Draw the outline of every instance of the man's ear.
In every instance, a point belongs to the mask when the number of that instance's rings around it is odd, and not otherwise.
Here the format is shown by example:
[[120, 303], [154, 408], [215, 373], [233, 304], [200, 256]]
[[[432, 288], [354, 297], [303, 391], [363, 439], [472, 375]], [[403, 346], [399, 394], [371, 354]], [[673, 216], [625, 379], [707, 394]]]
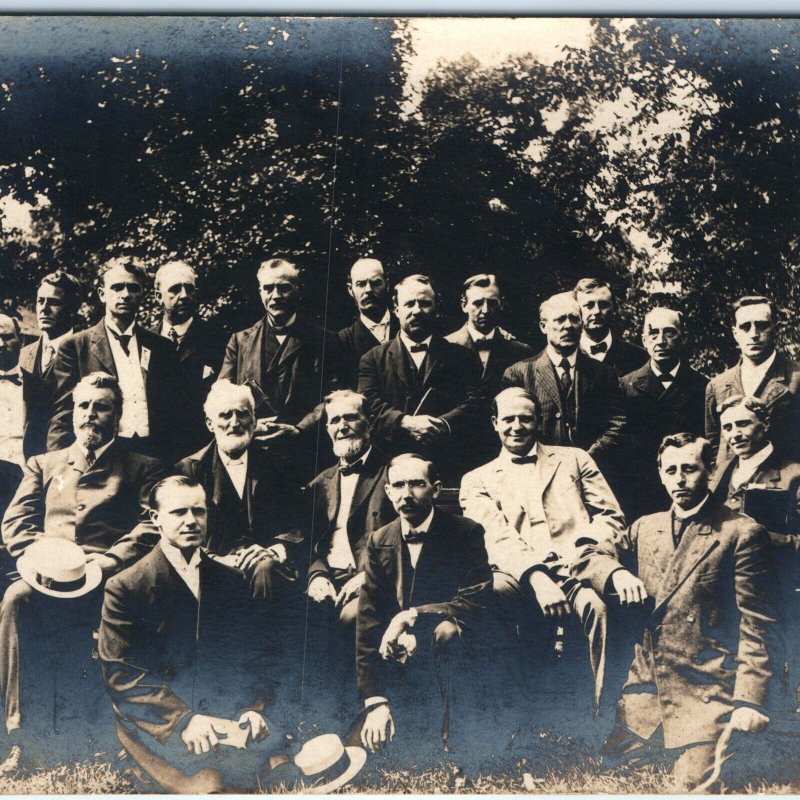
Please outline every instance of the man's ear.
[[352, 288], [352, 284], [349, 280], [346, 285], [348, 293], [351, 297], [351, 298], [355, 299], [354, 294]]
[[442, 489], [442, 482], [439, 480], [437, 480], [432, 483], [433, 488], [433, 498], [437, 498], [440, 494]]
[[102, 284], [97, 287], [97, 293], [100, 300], [104, 303], [105, 301], [105, 288]]
[[544, 333], [546, 332], [545, 329], [546, 320], [540, 320], [539, 323], [539, 327], [541, 332]]
[[214, 434], [214, 430], [212, 421], [209, 417], [205, 417], [205, 423], [207, 427], [208, 430], [213, 434]]
[[467, 311], [467, 301], [466, 297], [461, 299], [461, 308], [464, 313], [468, 312]]
[[158, 526], [158, 510], [151, 507], [148, 511], [149, 516], [154, 525]]

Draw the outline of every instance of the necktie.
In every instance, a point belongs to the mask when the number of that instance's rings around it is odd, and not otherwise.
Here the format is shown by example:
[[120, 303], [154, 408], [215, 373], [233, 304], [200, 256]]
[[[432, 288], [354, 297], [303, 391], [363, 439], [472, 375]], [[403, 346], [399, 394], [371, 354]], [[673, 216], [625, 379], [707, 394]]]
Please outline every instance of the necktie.
[[570, 365], [567, 358], [562, 358], [562, 359], [559, 365], [563, 371], [560, 377], [560, 384], [565, 394], [569, 394], [572, 384], [572, 379], [570, 373]]
[[22, 384], [20, 377], [14, 373], [0, 373], [0, 381], [7, 381], [13, 384], [18, 386]]
[[538, 455], [533, 454], [524, 456], [514, 457], [511, 460], [513, 464], [534, 464], [538, 461], [537, 456]]
[[482, 351], [491, 350], [492, 340], [485, 338], [475, 339], [475, 346], [477, 350]]
[[127, 334], [120, 334], [114, 331], [107, 327], [108, 332], [118, 340], [123, 351], [126, 355], [130, 355], [129, 349], [129, 345], [133, 335]]
[[169, 339], [178, 347], [181, 338], [174, 327], [169, 327], [167, 334]]
[[95, 451], [91, 450], [86, 453], [86, 459], [88, 467], [92, 467], [96, 461], [96, 455]]
[[607, 342], [604, 341], [597, 344], [590, 345], [590, 354], [595, 355], [599, 353], [607, 352], [608, 348]]
[[51, 343], [43, 345], [41, 357], [41, 366], [42, 370], [46, 370], [49, 366], [55, 354], [55, 350]]
[[360, 474], [363, 470], [364, 464], [363, 460], [360, 459], [351, 464], [339, 462], [339, 471], [342, 476], [347, 476], [353, 474]]
[[677, 548], [680, 542], [686, 527], [688, 525], [689, 519], [685, 518], [678, 518], [673, 512], [672, 519], [672, 535], [674, 547]]
[[421, 344], [416, 344], [411, 346], [408, 350], [412, 353], [427, 352], [428, 350], [428, 344], [424, 343], [419, 343]]

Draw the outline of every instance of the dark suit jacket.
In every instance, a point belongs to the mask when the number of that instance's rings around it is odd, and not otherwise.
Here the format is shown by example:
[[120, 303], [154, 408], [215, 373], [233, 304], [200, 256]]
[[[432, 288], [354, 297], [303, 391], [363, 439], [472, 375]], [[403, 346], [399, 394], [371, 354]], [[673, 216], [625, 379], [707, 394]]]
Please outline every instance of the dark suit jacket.
[[212, 442], [200, 451], [180, 461], [175, 467], [178, 472], [192, 478], [202, 485], [206, 492], [208, 507], [208, 532], [207, 549], [219, 555], [225, 555], [241, 546], [255, 543], [265, 546], [280, 541], [289, 546], [296, 544], [303, 538], [297, 529], [299, 514], [298, 491], [291, 467], [268, 452], [252, 445], [249, 450], [244, 499], [239, 497], [220, 458], [216, 442]]
[[669, 499], [660, 481], [657, 465], [657, 452], [663, 437], [683, 431], [704, 435], [704, 398], [708, 380], [683, 361], [673, 382], [666, 390], [654, 374], [649, 363], [622, 377], [621, 381], [626, 403], [627, 429], [626, 457], [623, 465], [624, 479], [618, 486], [626, 515], [631, 521], [639, 516], [669, 507]]
[[[340, 330], [337, 335], [341, 348], [341, 355], [343, 367], [346, 373], [343, 377], [346, 386], [356, 389], [358, 381], [358, 374], [360, 359], [368, 351], [381, 343], [374, 337], [361, 320], [359, 315], [351, 325]], [[399, 324], [395, 315], [390, 312], [390, 323], [389, 332], [390, 338], [394, 338], [399, 330]]]
[[[763, 382], [756, 392], [756, 396], [769, 407], [771, 418], [769, 436], [776, 448], [786, 457], [793, 460], [800, 460], [800, 363], [792, 361], [782, 354], [778, 353]], [[744, 393], [741, 381], [741, 359], [735, 366], [712, 378], [706, 392], [705, 424], [706, 436], [717, 451], [717, 461], [726, 461], [733, 455], [725, 441], [720, 439], [720, 423], [717, 408], [727, 397]]]
[[[347, 532], [350, 545], [357, 568], [362, 570], [367, 540], [373, 531], [387, 524], [398, 516], [384, 491], [387, 475], [388, 456], [374, 445], [357, 480], [347, 523]], [[310, 520], [312, 559], [308, 574], [309, 581], [317, 575], [329, 576], [327, 560], [340, 503], [340, 489], [339, 468], [337, 464], [321, 472], [306, 488], [309, 510], [307, 518]]]
[[129, 564], [149, 548], [138, 539], [127, 536], [144, 516], [149, 491], [164, 475], [160, 463], [154, 459], [132, 452], [116, 440], [89, 468], [78, 445], [32, 457], [25, 467], [22, 481], [3, 519], [2, 528], [3, 540], [13, 558], [19, 557], [32, 542], [44, 536], [56, 536], [72, 539], [88, 553], [106, 553], [116, 558], [121, 566]]
[[483, 539], [484, 529], [473, 521], [437, 509], [420, 553], [416, 570], [412, 570], [407, 547], [402, 537], [400, 520], [396, 520], [372, 533], [367, 544], [365, 579], [359, 598], [356, 644], [357, 672], [359, 690], [365, 698], [384, 694], [385, 666], [378, 651], [382, 635], [394, 615], [405, 608], [416, 607], [420, 612], [457, 620], [460, 626], [468, 626], [474, 622], [474, 615], [486, 607], [491, 592], [492, 578]]
[[[79, 380], [92, 372], [103, 371], [116, 377], [117, 373], [104, 321], [100, 321], [95, 326], [70, 336], [61, 344], [53, 366], [55, 384], [53, 410], [48, 436], [48, 450], [63, 449], [75, 440], [72, 423], [72, 393]], [[179, 399], [182, 395], [177, 382], [177, 362], [174, 347], [170, 341], [138, 325], [136, 334], [141, 350], [150, 350], [149, 363], [144, 372], [150, 434], [150, 441], [160, 456], [171, 461], [176, 443], [175, 439], [177, 424], [182, 408]]]
[[24, 415], [23, 452], [26, 460], [32, 456], [46, 452], [48, 427], [52, 411], [52, 402], [55, 383], [53, 369], [55, 359], [53, 359], [46, 370], [41, 369], [41, 339], [23, 347], [20, 353], [19, 362], [23, 384]]
[[[178, 363], [177, 384], [180, 388], [180, 399], [181, 413], [178, 417], [175, 439], [177, 446], [174, 457], [181, 458], [193, 453], [210, 442], [212, 436], [206, 427], [203, 405], [211, 386], [219, 376], [225, 349], [225, 339], [221, 330], [216, 326], [196, 316], [177, 349], [177, 359]], [[162, 322], [160, 318], [151, 332], [159, 336]]]
[[236, 719], [245, 708], [263, 709], [256, 690], [250, 688], [259, 674], [255, 660], [259, 654], [259, 628], [254, 622], [252, 608], [254, 604], [239, 573], [202, 555], [200, 567], [200, 604], [157, 546], [138, 562], [106, 582], [98, 647], [105, 682], [117, 720], [127, 729], [153, 737], [162, 744], [196, 712]]
[[637, 735], [649, 740], [659, 724], [663, 724], [664, 746], [670, 749], [719, 738], [727, 716], [737, 704], [763, 705], [773, 670], [767, 644], [775, 644], [775, 571], [766, 530], [747, 517], [736, 513], [711, 498], [687, 527], [676, 550], [673, 544], [670, 511], [644, 516], [628, 530], [608, 540], [587, 547], [573, 571], [577, 578], [587, 580], [599, 594], [608, 591], [610, 576], [624, 564], [637, 574], [655, 604], [641, 643], [637, 645], [617, 713], [618, 720]]
[[602, 363], [613, 370], [621, 377], [642, 367], [649, 361], [649, 355], [645, 349], [630, 342], [616, 334], [612, 334], [612, 343]]
[[603, 466], [601, 461], [622, 444], [625, 428], [624, 400], [617, 375], [610, 368], [586, 355], [578, 349], [573, 389], [576, 393], [576, 429], [570, 433], [561, 400], [555, 371], [545, 349], [535, 356], [516, 363], [507, 369], [503, 377], [503, 387], [522, 387], [533, 395], [536, 400], [539, 424], [539, 440], [546, 444], [578, 446], [587, 451]]
[[236, 333], [229, 339], [219, 377], [240, 384], [251, 382], [261, 391], [256, 412], [258, 417], [277, 416], [278, 421], [298, 425], [302, 428], [313, 427], [319, 417], [317, 408], [327, 392], [337, 387], [339, 379], [339, 343], [335, 334], [298, 317], [282, 348], [265, 317], [248, 329]]

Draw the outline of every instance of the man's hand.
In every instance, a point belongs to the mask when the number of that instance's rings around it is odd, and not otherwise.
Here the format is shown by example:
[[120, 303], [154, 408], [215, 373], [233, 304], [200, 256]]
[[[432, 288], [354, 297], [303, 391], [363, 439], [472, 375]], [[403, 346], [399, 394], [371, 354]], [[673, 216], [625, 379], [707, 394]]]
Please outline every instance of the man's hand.
[[323, 575], [318, 575], [313, 578], [309, 584], [307, 592], [308, 596], [316, 602], [321, 603], [328, 599], [336, 602], [337, 594], [334, 585], [328, 578]]
[[382, 638], [379, 649], [380, 654], [384, 660], [397, 657], [405, 653], [405, 648], [398, 644], [399, 637], [406, 631], [413, 627], [417, 617], [417, 610], [413, 608], [401, 611], [396, 614], [390, 622]]
[[219, 745], [219, 740], [214, 728], [210, 717], [200, 714], [194, 714], [181, 734], [181, 738], [187, 746], [187, 750], [197, 755], [204, 754], [217, 749]]
[[86, 560], [87, 564], [92, 563], [96, 563], [99, 565], [104, 577], [112, 574], [118, 570], [119, 566], [119, 561], [113, 557], [102, 553], [93, 553], [88, 555]]
[[625, 605], [636, 603], [642, 603], [649, 596], [642, 581], [626, 570], [622, 569], [613, 573], [611, 578], [613, 588], [618, 595], [621, 603]]
[[300, 431], [295, 425], [277, 422], [272, 419], [267, 418], [258, 420], [255, 429], [255, 439], [258, 444], [270, 444], [278, 439], [291, 437], [299, 435]]
[[434, 440], [448, 431], [448, 427], [444, 421], [438, 418], [422, 414], [420, 415], [404, 415], [400, 420], [400, 427], [408, 432], [413, 439], [422, 443], [427, 443]]
[[758, 710], [748, 707], [739, 707], [734, 710], [731, 716], [730, 723], [732, 730], [750, 733], [756, 733], [765, 729], [770, 721], [768, 716]]
[[336, 603], [337, 607], [342, 607], [357, 595], [365, 579], [365, 572], [361, 571], [349, 579], [342, 587], [336, 597]]
[[269, 551], [261, 545], [254, 544], [242, 549], [237, 552], [236, 566], [241, 572], [246, 573], [260, 561], [271, 556]]
[[529, 582], [540, 608], [546, 619], [563, 619], [571, 612], [569, 602], [561, 588], [544, 572], [537, 570], [530, 574]]
[[270, 735], [270, 731], [266, 721], [262, 715], [254, 711], [245, 711], [239, 718], [238, 722], [240, 728], [250, 727], [251, 736], [252, 740], [258, 742]]
[[368, 751], [373, 753], [378, 752], [383, 744], [393, 740], [395, 733], [395, 727], [389, 704], [383, 703], [372, 708], [366, 715], [361, 733], [362, 744]]

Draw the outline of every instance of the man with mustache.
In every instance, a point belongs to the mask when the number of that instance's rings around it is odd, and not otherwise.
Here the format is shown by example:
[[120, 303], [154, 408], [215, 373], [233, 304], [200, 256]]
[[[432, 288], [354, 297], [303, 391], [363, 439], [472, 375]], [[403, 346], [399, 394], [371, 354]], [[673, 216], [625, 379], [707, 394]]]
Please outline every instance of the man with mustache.
[[162, 316], [152, 331], [171, 341], [177, 353], [178, 367], [178, 383], [181, 388], [181, 413], [178, 418], [179, 427], [174, 435], [177, 443], [176, 458], [182, 458], [196, 451], [209, 442], [210, 435], [205, 423], [203, 403], [220, 370], [224, 353], [224, 340], [218, 327], [200, 317], [197, 308], [197, 276], [193, 266], [183, 261], [171, 261], [161, 266], [155, 274], [154, 286], [163, 310]]
[[52, 410], [52, 397], [54, 389], [53, 363], [61, 345], [67, 337], [72, 335], [75, 319], [80, 303], [82, 287], [76, 278], [60, 269], [43, 276], [37, 291], [35, 309], [41, 336], [38, 340], [22, 348], [19, 361], [23, 384], [25, 423], [23, 448], [26, 459], [47, 451], [47, 433]]
[[358, 311], [358, 317], [351, 325], [340, 330], [337, 335], [342, 347], [342, 359], [348, 370], [346, 385], [354, 389], [357, 384], [360, 358], [373, 347], [388, 341], [396, 335], [398, 328], [397, 317], [391, 313], [389, 295], [385, 272], [382, 264], [377, 258], [360, 258], [351, 266], [347, 285], [348, 293], [355, 301]]
[[104, 318], [94, 326], [65, 339], [56, 356], [53, 368], [55, 386], [53, 407], [48, 436], [48, 450], [57, 450], [68, 446], [73, 440], [71, 421], [73, 402], [72, 391], [82, 377], [98, 370], [117, 377], [124, 400], [118, 435], [119, 439], [133, 450], [172, 461], [177, 444], [175, 440], [181, 408], [175, 399], [181, 396], [174, 346], [160, 336], [140, 326], [136, 318], [144, 295], [146, 275], [137, 259], [125, 256], [109, 260], [100, 267], [98, 294], [105, 307]]
[[[74, 388], [72, 421], [76, 440], [67, 448], [32, 457], [26, 465], [22, 481], [2, 521], [3, 542], [13, 558], [18, 559], [32, 543], [44, 537], [60, 537], [76, 542], [84, 551], [88, 562], [97, 562], [105, 576], [111, 575], [133, 562], [147, 550], [147, 544], [129, 534], [143, 515], [149, 490], [164, 475], [158, 461], [130, 450], [119, 441], [118, 432], [123, 400], [118, 381], [107, 373], [93, 373], [83, 378]], [[32, 644], [19, 635], [21, 621], [35, 619], [42, 614], [42, 597], [22, 580], [18, 580], [6, 590], [0, 609], [0, 695], [4, 701], [5, 723], [12, 746], [10, 757], [0, 770], [12, 771], [18, 767], [26, 718], [35, 703], [36, 694], [25, 686], [34, 676], [20, 673], [20, 658], [27, 660], [27, 650]], [[85, 641], [91, 641], [91, 629], [96, 617], [88, 615], [85, 620]], [[46, 643], [46, 637], [37, 629], [37, 638]], [[70, 613], [71, 606], [65, 604], [62, 613]]]
[[717, 462], [726, 462], [732, 455], [728, 442], [720, 438], [719, 406], [731, 395], [754, 396], [766, 404], [771, 418], [769, 437], [778, 451], [789, 459], [800, 460], [800, 365], [776, 350], [776, 337], [777, 309], [769, 298], [761, 296], [746, 296], [738, 299], [733, 305], [733, 336], [741, 354], [740, 360], [734, 367], [712, 378], [707, 388], [705, 408], [705, 431], [707, 437], [717, 451]]

